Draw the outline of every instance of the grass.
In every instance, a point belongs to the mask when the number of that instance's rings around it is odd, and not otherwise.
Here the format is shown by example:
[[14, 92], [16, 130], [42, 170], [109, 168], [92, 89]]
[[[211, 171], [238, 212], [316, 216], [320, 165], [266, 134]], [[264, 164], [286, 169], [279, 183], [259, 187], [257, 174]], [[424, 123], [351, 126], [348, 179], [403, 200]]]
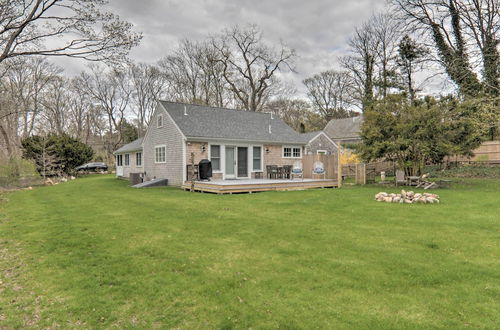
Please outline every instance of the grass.
[[0, 328], [45, 327], [80, 328], [294, 328], [496, 328], [500, 323], [499, 204], [500, 180], [465, 180], [448, 190], [440, 190], [442, 204], [408, 205], [376, 203], [372, 196], [382, 188], [374, 186], [333, 189], [220, 196], [186, 192], [171, 188], [134, 189], [109, 176], [94, 176], [58, 185], [5, 194], [0, 205]]

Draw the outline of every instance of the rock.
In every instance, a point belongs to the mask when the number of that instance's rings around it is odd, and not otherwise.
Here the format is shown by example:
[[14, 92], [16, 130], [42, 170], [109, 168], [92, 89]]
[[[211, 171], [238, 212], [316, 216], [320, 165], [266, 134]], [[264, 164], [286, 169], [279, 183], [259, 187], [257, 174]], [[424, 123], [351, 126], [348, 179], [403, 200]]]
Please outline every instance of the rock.
[[412, 204], [414, 202], [410, 199], [405, 199], [404, 202], [408, 204]]
[[386, 197], [385, 197], [382, 199], [386, 202], [390, 202], [388, 203], [392, 202], [392, 197], [388, 196]]
[[395, 196], [397, 197], [394, 197], [392, 201], [395, 203], [399, 203], [401, 199], [401, 197], [399, 196]]
[[30, 186], [25, 189], [27, 190], [33, 190], [33, 187]]
[[419, 198], [423, 195], [419, 193], [416, 193], [414, 196], [414, 198], [418, 199]]
[[70, 180], [75, 180], [76, 178], [74, 176], [70, 176]]
[[54, 185], [54, 183], [52, 179], [48, 178], [45, 180], [45, 185]]
[[60, 182], [67, 182], [68, 180], [68, 179], [64, 177], [60, 179]]

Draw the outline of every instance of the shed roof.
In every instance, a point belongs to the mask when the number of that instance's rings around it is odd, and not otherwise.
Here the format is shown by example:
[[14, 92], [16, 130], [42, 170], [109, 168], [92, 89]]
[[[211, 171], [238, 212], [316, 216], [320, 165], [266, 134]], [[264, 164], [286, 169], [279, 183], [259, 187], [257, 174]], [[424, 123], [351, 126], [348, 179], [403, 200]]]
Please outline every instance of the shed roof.
[[133, 151], [138, 151], [142, 150], [142, 145], [143, 137], [141, 137], [123, 146], [114, 152], [115, 154], [117, 153], [121, 153]]
[[355, 117], [340, 119], [332, 119], [325, 127], [324, 131], [330, 138], [334, 140], [345, 139], [357, 139], [361, 138], [360, 136], [361, 126], [364, 120], [362, 115], [357, 117]]
[[172, 118], [184, 135], [188, 138], [203, 138], [233, 140], [239, 140], [272, 143], [282, 143], [305, 144], [303, 137], [275, 115], [273, 116], [269, 113], [246, 111], [181, 103], [161, 101], [162, 105]]

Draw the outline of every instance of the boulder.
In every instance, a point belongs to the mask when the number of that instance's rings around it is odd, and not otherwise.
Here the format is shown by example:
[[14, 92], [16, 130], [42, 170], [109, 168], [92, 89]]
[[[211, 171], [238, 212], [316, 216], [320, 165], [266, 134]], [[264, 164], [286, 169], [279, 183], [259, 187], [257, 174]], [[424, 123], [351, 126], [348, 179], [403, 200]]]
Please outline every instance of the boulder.
[[70, 176], [70, 180], [75, 180], [76, 178], [74, 176]]
[[45, 180], [45, 185], [54, 185], [54, 181], [52, 179], [48, 178]]

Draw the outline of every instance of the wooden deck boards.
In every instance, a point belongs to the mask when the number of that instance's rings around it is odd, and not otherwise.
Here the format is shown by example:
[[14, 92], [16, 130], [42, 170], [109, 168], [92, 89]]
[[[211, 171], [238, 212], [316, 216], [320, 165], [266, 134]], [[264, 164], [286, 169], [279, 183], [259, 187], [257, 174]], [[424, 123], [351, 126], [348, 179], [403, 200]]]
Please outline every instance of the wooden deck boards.
[[[325, 180], [319, 179], [315, 180], [309, 179], [301, 180], [235, 180], [203, 182], [199, 181], [195, 182], [194, 190], [200, 192], [206, 192], [220, 194], [245, 193], [268, 191], [280, 191], [299, 190], [319, 188], [334, 188], [338, 186], [336, 180], [324, 179]], [[188, 190], [190, 189], [191, 183], [186, 181], [181, 188]]]

